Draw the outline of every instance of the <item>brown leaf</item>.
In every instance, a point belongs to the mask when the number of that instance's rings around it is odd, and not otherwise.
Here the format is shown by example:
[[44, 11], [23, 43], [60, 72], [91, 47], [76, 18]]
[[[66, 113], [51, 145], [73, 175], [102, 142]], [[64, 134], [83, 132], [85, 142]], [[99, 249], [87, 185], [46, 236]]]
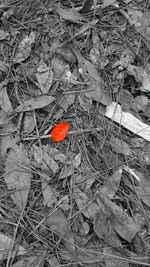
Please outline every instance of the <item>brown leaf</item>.
[[132, 242], [132, 240], [136, 234], [139, 230], [139, 229], [132, 219], [123, 209], [122, 207], [116, 205], [115, 203], [108, 199], [101, 193], [102, 194], [97, 194], [97, 201], [100, 207], [107, 218], [110, 219], [111, 223], [112, 223], [115, 230], [120, 236], [129, 242]]
[[11, 189], [15, 190], [15, 191], [11, 193], [11, 196], [14, 202], [15, 202], [19, 209], [23, 210], [25, 208], [27, 201], [28, 195], [30, 188], [30, 186], [32, 175], [31, 171], [28, 166], [30, 162], [29, 161], [27, 154], [23, 145], [21, 143], [19, 146], [14, 144], [12, 148], [8, 151], [7, 157], [5, 163], [5, 168], [4, 172], [5, 172], [4, 178], [7, 185], [9, 189]]
[[54, 97], [46, 95], [41, 95], [26, 101], [19, 106], [13, 111], [16, 112], [22, 112], [29, 111], [37, 109], [40, 109], [45, 107], [51, 104], [55, 99]]

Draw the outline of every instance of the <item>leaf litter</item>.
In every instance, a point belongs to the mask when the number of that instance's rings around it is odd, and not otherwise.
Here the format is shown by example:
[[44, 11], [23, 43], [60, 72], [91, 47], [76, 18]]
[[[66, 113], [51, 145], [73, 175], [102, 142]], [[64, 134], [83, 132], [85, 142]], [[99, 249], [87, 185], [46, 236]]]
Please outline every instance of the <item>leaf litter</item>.
[[[75, 266], [145, 266], [149, 266], [149, 213], [150, 199], [149, 195], [150, 135], [149, 119], [150, 115], [149, 34], [150, 23], [148, 2], [127, 0], [121, 1], [105, 0], [101, 1], [58, 1], [43, 1], [41, 6], [38, 1], [14, 2], [9, 0], [2, 3], [0, 40], [1, 44], [0, 71], [0, 139], [1, 173], [0, 185], [1, 201], [0, 209], [1, 225], [0, 231], [1, 247], [0, 257], [2, 266]], [[64, 122], [70, 125], [64, 128]]]

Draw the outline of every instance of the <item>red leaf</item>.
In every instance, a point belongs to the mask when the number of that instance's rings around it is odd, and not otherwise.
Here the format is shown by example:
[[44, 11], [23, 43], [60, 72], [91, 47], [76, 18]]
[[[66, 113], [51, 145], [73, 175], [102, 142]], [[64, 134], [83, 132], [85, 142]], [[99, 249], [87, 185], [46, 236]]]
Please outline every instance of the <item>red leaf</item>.
[[52, 129], [52, 141], [55, 142], [59, 142], [63, 141], [66, 137], [71, 125], [69, 124], [71, 123], [65, 122], [61, 122]]

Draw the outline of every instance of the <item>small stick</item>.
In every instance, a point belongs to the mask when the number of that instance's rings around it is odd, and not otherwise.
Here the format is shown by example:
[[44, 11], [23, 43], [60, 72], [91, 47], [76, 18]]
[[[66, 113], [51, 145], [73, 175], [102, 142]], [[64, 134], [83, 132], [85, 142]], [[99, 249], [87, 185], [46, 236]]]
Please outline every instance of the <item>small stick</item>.
[[[104, 129], [101, 127], [97, 127], [99, 128], [87, 129], [82, 129], [71, 131], [67, 134], [69, 135], [73, 135], [86, 133], [91, 132], [98, 132]], [[50, 134], [46, 135], [38, 136], [27, 137], [22, 139], [22, 141], [27, 141], [41, 139], [51, 138], [52, 135]]]

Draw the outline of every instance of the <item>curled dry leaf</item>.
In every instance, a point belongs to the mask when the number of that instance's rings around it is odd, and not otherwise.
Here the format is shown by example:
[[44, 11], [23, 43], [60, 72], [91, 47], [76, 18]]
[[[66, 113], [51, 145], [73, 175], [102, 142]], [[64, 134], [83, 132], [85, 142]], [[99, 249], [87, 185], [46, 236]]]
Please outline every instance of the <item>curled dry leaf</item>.
[[5, 167], [4, 171], [5, 175], [4, 174], [4, 179], [9, 189], [13, 189], [15, 191], [11, 193], [11, 196], [13, 200], [19, 209], [22, 210], [25, 208], [27, 201], [28, 195], [30, 188], [30, 186], [32, 175], [30, 168], [28, 167], [30, 163], [27, 153], [23, 145], [22, 144], [18, 145], [13, 144], [13, 147], [8, 151], [5, 163]]
[[24, 112], [43, 108], [51, 104], [55, 99], [54, 97], [47, 95], [41, 95], [26, 101], [17, 107], [14, 111], [15, 112]]
[[67, 122], [62, 122], [58, 124], [52, 129], [52, 141], [55, 142], [59, 142], [63, 141], [66, 137], [70, 128], [71, 124]]
[[20, 43], [18, 48], [16, 52], [16, 54], [13, 60], [13, 63], [20, 63], [27, 59], [29, 56], [31, 51], [31, 47], [34, 42], [35, 44], [35, 40], [36, 36], [34, 32], [31, 32], [29, 36], [25, 36], [21, 42]]

